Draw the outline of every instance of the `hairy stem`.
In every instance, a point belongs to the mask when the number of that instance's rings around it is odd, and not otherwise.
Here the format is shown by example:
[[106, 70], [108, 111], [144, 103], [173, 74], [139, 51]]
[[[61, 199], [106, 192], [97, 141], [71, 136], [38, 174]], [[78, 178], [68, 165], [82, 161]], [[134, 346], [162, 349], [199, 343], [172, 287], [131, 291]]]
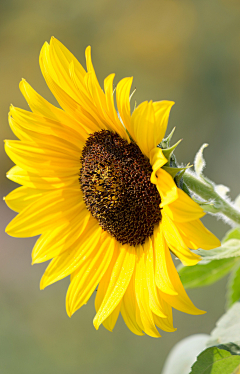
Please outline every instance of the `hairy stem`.
[[[212, 184], [206, 180], [206, 183], [204, 180], [200, 180], [192, 174], [186, 172], [183, 177], [183, 179], [189, 189], [207, 202], [213, 202], [212, 209], [206, 208], [206, 211], [210, 211], [213, 213], [221, 213], [225, 216], [233, 221], [238, 224], [240, 224], [240, 212], [234, 208], [231, 204], [219, 195], [215, 190], [213, 184]], [[204, 210], [204, 205], [203, 208]]]

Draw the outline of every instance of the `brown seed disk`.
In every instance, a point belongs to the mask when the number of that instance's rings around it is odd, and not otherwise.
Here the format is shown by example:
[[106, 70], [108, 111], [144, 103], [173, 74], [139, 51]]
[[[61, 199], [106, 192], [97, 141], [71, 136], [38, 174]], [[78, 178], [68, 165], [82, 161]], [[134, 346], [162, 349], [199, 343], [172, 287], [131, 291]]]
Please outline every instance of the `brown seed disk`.
[[79, 179], [85, 203], [87, 208], [98, 221], [100, 226], [118, 241], [123, 244], [127, 243], [133, 246], [144, 243], [146, 239], [153, 234], [154, 225], [160, 222], [161, 218], [161, 212], [159, 206], [161, 201], [159, 193], [155, 185], [150, 182], [150, 177], [152, 172], [152, 168], [148, 160], [142, 153], [137, 145], [132, 142], [129, 144], [117, 134], [103, 129], [102, 131], [91, 134], [87, 140], [82, 152], [80, 175]]

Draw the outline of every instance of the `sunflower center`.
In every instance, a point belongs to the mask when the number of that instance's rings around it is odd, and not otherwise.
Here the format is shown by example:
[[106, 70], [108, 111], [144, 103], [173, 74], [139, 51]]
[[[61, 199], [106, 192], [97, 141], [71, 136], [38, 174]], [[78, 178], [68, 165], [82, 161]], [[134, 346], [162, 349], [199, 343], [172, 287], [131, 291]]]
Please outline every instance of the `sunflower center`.
[[123, 244], [127, 243], [133, 246], [144, 243], [146, 239], [153, 234], [154, 227], [161, 219], [161, 212], [159, 206], [161, 201], [160, 196], [155, 185], [150, 182], [150, 177], [152, 172], [152, 168], [149, 162], [142, 153], [137, 145], [131, 142], [130, 144], [118, 135], [107, 130], [102, 131], [91, 134], [87, 140], [82, 152], [81, 162], [82, 166], [80, 170], [80, 183], [85, 203], [92, 216], [96, 218], [102, 228]]

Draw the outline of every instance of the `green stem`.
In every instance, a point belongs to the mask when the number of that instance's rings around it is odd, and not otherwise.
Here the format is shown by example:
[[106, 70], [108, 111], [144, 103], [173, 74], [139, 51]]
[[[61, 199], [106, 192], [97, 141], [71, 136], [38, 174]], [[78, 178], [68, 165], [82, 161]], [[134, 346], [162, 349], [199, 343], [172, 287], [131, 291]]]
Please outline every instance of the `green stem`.
[[[189, 189], [207, 202], [213, 201], [212, 209], [205, 209], [214, 213], [221, 213], [236, 223], [240, 225], [240, 212], [237, 210], [216, 192], [212, 184], [207, 182], [207, 180], [205, 184], [204, 180], [200, 180], [192, 174], [186, 172], [183, 176], [183, 179]], [[204, 209], [204, 203], [203, 206]]]

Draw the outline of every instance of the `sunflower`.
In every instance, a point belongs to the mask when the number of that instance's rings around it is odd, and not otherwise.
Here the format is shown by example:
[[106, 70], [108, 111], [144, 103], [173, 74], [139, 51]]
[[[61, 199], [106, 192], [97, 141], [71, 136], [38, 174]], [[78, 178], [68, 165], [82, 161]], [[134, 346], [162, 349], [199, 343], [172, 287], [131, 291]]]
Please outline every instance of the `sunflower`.
[[183, 287], [172, 259], [171, 252], [185, 265], [195, 265], [201, 257], [189, 249], [209, 249], [219, 246], [219, 240], [205, 228], [199, 219], [204, 215], [203, 211], [176, 183], [168, 168], [168, 159], [161, 144], [165, 134], [173, 101], [143, 102], [130, 114], [130, 94], [132, 78], [124, 78], [117, 84], [116, 91], [117, 112], [114, 104], [113, 73], [104, 80], [104, 92], [100, 87], [92, 63], [90, 46], [86, 50], [87, 72], [71, 53], [56, 39], [52, 38], [50, 44], [44, 43], [40, 55], [40, 66], [46, 82], [62, 109], [57, 108], [38, 95], [25, 80], [20, 81], [20, 89], [32, 112], [27, 111], [11, 106], [9, 114], [10, 127], [19, 140], [6, 140], [5, 145], [7, 154], [16, 165], [7, 174], [8, 178], [22, 186], [11, 192], [5, 199], [8, 206], [19, 214], [10, 222], [6, 229], [7, 234], [16, 237], [29, 237], [40, 235], [33, 249], [32, 256], [33, 264], [51, 260], [39, 284], [41, 289], [70, 275], [70, 283], [66, 298], [66, 308], [69, 316], [86, 303], [97, 288], [95, 301], [96, 313], [93, 323], [97, 330], [102, 323], [110, 332], [114, 327], [120, 312], [129, 330], [138, 335], [148, 334], [153, 337], [160, 337], [157, 327], [165, 331], [174, 331], [172, 315], [172, 308], [194, 315], [205, 313], [193, 305]]

